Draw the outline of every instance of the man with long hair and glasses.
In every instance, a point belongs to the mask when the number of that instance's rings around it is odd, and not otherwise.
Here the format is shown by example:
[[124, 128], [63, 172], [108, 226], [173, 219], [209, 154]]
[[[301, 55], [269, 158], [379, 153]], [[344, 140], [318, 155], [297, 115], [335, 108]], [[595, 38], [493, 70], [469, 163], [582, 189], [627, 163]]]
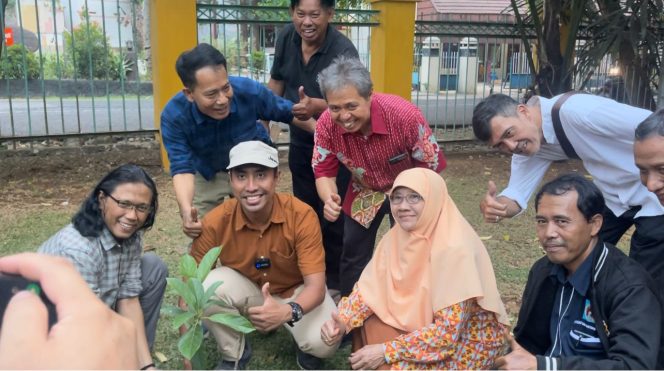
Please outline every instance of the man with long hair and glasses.
[[137, 330], [137, 353], [142, 369], [155, 368], [149, 351], [154, 344], [155, 334], [168, 273], [165, 263], [154, 253], [143, 254], [142, 236], [154, 223], [158, 207], [158, 195], [155, 183], [143, 169], [136, 165], [126, 164], [113, 170], [102, 179], [84, 201], [70, 223], [42, 244], [39, 249], [40, 253], [65, 257], [72, 262], [92, 290], [105, 304], [133, 322]]

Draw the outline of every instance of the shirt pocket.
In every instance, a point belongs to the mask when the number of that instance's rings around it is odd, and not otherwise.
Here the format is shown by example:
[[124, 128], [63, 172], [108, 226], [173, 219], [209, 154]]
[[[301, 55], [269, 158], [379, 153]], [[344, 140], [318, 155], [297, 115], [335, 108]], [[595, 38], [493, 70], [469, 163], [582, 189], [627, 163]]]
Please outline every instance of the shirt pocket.
[[412, 159], [409, 153], [407, 152], [398, 153], [390, 156], [387, 162], [388, 170], [391, 178], [394, 178], [403, 171], [414, 167]]
[[572, 325], [569, 334], [572, 345], [577, 352], [578, 355], [582, 355], [590, 357], [604, 354], [604, 350], [600, 340], [594, 323], [590, 323], [582, 320], [575, 320]]
[[285, 241], [270, 248], [270, 254], [274, 259], [287, 260], [289, 261], [294, 259], [295, 253], [295, 247]]

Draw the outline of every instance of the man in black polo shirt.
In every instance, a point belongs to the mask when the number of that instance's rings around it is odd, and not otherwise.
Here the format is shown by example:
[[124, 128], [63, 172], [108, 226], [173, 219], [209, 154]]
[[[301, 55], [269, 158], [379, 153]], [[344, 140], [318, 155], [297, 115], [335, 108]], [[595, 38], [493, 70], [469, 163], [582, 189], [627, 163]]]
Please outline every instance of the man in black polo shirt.
[[603, 220], [604, 199], [601, 192], [592, 182], [577, 174], [562, 176], [544, 185], [537, 195], [535, 200], [537, 235], [546, 256], [537, 261], [531, 269], [523, 295], [523, 299], [509, 354], [496, 360], [495, 367], [499, 369], [660, 369], [664, 366], [661, 355], [662, 317], [662, 303], [658, 290], [647, 272], [613, 245], [603, 242], [598, 236]]
[[[327, 107], [316, 80], [318, 73], [330, 65], [333, 59], [341, 55], [358, 57], [358, 53], [351, 41], [329, 24], [334, 14], [334, 0], [291, 0], [290, 11], [292, 22], [279, 33], [276, 44], [275, 57], [268, 86], [273, 92], [294, 102], [293, 113], [298, 118], [317, 118]], [[313, 146], [313, 134], [291, 126], [288, 164], [291, 172], [294, 195], [312, 207], [318, 214], [321, 226], [326, 257], [326, 275], [328, 288], [334, 290], [339, 288], [338, 274], [344, 224], [342, 218], [333, 223], [326, 221], [322, 215], [322, 204], [316, 191], [315, 181], [311, 165]], [[338, 190], [346, 190], [351, 175], [344, 168], [337, 177]]]

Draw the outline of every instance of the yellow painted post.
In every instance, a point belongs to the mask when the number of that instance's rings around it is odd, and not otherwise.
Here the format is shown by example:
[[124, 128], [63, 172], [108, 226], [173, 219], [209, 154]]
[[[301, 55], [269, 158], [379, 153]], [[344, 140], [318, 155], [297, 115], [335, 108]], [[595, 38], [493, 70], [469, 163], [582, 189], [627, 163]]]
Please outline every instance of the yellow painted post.
[[416, 0], [370, 0], [372, 9], [380, 11], [379, 18], [380, 25], [371, 29], [371, 64], [370, 68], [375, 91], [382, 92], [398, 95], [410, 101], [411, 97], [411, 81], [413, 65], [414, 38], [416, 7]]
[[[175, 70], [175, 63], [178, 56], [184, 51], [197, 45], [197, 27], [196, 0], [150, 0], [150, 33], [154, 107], [154, 123], [158, 130], [160, 126], [160, 116], [163, 109], [172, 96], [182, 89], [182, 84]], [[169, 161], [161, 140], [161, 136], [157, 134], [157, 139], [160, 143], [162, 164], [165, 171], [169, 171]]]

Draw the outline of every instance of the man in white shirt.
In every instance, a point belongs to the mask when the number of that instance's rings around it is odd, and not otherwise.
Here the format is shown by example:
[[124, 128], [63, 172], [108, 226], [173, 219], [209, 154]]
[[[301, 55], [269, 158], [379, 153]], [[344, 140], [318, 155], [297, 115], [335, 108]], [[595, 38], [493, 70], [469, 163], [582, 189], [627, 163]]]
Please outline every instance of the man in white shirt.
[[[664, 206], [658, 202], [657, 197], [642, 186], [638, 169], [633, 162], [634, 130], [638, 124], [650, 115], [650, 111], [622, 104], [607, 98], [586, 94], [571, 95], [560, 108], [559, 115], [564, 134], [605, 198], [604, 222], [600, 234], [605, 241], [615, 244], [633, 224], [636, 228], [631, 240], [630, 256], [639, 262], [657, 279], [662, 275], [664, 267]], [[473, 115], [473, 129], [476, 137], [504, 153], [512, 154], [511, 173], [508, 187], [497, 195], [495, 183], [490, 181], [480, 207], [486, 222], [497, 223], [504, 218], [510, 218], [521, 213], [552, 162], [569, 158], [553, 125], [552, 108], [561, 95], [550, 99], [535, 96], [525, 104], [519, 104], [509, 96], [496, 94], [486, 98], [475, 107]]]
[[635, 157], [635, 164], [639, 168], [642, 183], [647, 189], [655, 194], [663, 206], [664, 204], [664, 109], [660, 109], [638, 125], [635, 131], [634, 153]]

